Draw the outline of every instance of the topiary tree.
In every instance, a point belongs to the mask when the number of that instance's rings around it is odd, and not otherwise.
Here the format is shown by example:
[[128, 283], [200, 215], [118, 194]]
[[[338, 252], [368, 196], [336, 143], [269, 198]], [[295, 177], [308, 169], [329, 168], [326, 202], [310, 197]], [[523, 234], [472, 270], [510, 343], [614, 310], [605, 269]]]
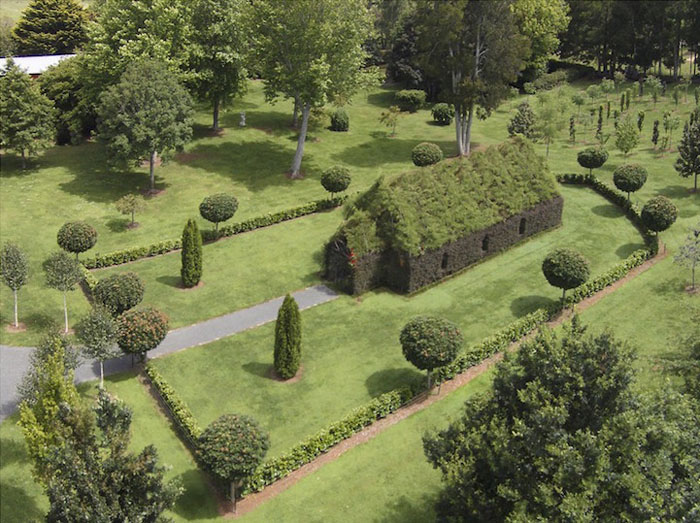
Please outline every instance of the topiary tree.
[[521, 134], [529, 139], [533, 139], [535, 136], [536, 117], [534, 112], [526, 100], [518, 105], [516, 113], [509, 123], [508, 126], [508, 132], [510, 137], [516, 134]]
[[423, 142], [415, 146], [412, 152], [412, 160], [415, 166], [427, 166], [437, 163], [443, 159], [443, 152], [437, 144], [427, 142]]
[[6, 285], [13, 291], [14, 303], [14, 327], [19, 328], [18, 315], [18, 300], [17, 295], [18, 291], [27, 281], [29, 269], [28, 262], [26, 255], [19, 247], [12, 243], [5, 243], [0, 251], [0, 273]]
[[97, 231], [90, 225], [83, 221], [66, 222], [59, 230], [57, 234], [57, 242], [60, 247], [66, 251], [74, 253], [77, 261], [79, 254], [88, 250], [96, 244], [97, 238]]
[[685, 127], [682, 139], [678, 148], [679, 156], [674, 165], [674, 167], [681, 177], [694, 177], [694, 191], [697, 192], [697, 184], [700, 173], [700, 121], [696, 121], [692, 124]]
[[137, 355], [142, 362], [147, 352], [157, 347], [167, 335], [169, 323], [166, 315], [153, 307], [145, 307], [145, 308], [129, 310], [120, 316], [117, 321], [117, 343], [124, 353], [133, 355]]
[[422, 107], [426, 99], [426, 95], [425, 91], [414, 89], [397, 91], [394, 98], [396, 103], [402, 111], [415, 112]]
[[542, 270], [545, 277], [550, 284], [563, 290], [562, 297], [562, 303], [565, 299], [566, 291], [579, 286], [586, 282], [590, 275], [590, 269], [588, 261], [579, 253], [573, 250], [565, 248], [560, 248], [549, 253], [545, 258], [542, 264]]
[[189, 288], [196, 286], [201, 281], [202, 271], [202, 239], [197, 225], [194, 219], [189, 219], [184, 229], [182, 237], [181, 266], [181, 275], [183, 286]]
[[53, 254], [44, 262], [43, 267], [45, 272], [47, 286], [63, 292], [64, 315], [65, 327], [64, 331], [68, 333], [68, 323], [67, 300], [66, 296], [67, 292], [74, 290], [76, 285], [80, 282], [83, 277], [79, 262], [64, 252], [60, 251]]
[[349, 117], [346, 111], [342, 107], [338, 107], [331, 113], [330, 118], [331, 123], [329, 128], [333, 131], [340, 132], [347, 132], [349, 129]]
[[321, 178], [321, 183], [324, 188], [325, 189], [332, 194], [335, 193], [345, 191], [351, 182], [350, 170], [341, 166], [334, 166], [323, 172]]
[[677, 219], [678, 210], [671, 200], [664, 196], [659, 195], [650, 199], [642, 208], [641, 217], [642, 221], [646, 228], [657, 233], [664, 231], [670, 227]]
[[127, 194], [115, 202], [115, 206], [120, 213], [124, 215], [131, 215], [131, 219], [130, 228], [134, 228], [138, 225], [135, 221], [135, 212], [143, 209], [144, 205], [144, 201], [142, 197], [132, 194]]
[[238, 486], [258, 468], [269, 448], [269, 436], [254, 419], [244, 415], [228, 414], [220, 417], [209, 425], [198, 438], [197, 445], [198, 456], [210, 471], [221, 479], [230, 483], [230, 497], [235, 513]]
[[215, 232], [218, 237], [218, 226], [220, 222], [224, 222], [233, 217], [238, 207], [238, 201], [233, 195], [225, 193], [219, 193], [207, 197], [200, 203], [199, 207], [200, 215], [206, 220], [215, 224]]
[[274, 368], [276, 372], [281, 378], [286, 379], [294, 377], [299, 369], [301, 357], [301, 319], [298, 306], [294, 298], [288, 294], [284, 298], [283, 305], [279, 308], [275, 331], [274, 360]]
[[428, 316], [419, 316], [408, 322], [401, 331], [399, 338], [404, 356], [408, 361], [420, 370], [427, 370], [427, 389], [431, 388], [431, 370], [446, 365], [453, 361], [464, 342], [462, 334], [456, 325], [446, 319]]
[[601, 167], [608, 160], [608, 154], [606, 150], [600, 147], [590, 147], [579, 152], [577, 156], [577, 160], [580, 165], [585, 168], [588, 168], [591, 175], [593, 169]]
[[76, 336], [82, 345], [82, 352], [87, 356], [98, 360], [100, 367], [100, 387], [103, 388], [104, 376], [104, 370], [103, 365], [104, 361], [117, 355], [115, 349], [116, 341], [118, 330], [117, 323], [108, 311], [100, 307], [95, 307], [85, 316], [80, 319], [75, 326], [75, 332]]
[[620, 190], [627, 193], [627, 200], [630, 201], [630, 193], [639, 190], [643, 186], [647, 179], [647, 171], [642, 165], [636, 164], [626, 164], [616, 168], [613, 174], [613, 180], [616, 187]]
[[440, 125], [450, 125], [455, 114], [455, 110], [453, 105], [445, 103], [438, 103], [433, 106], [431, 113], [434, 121]]
[[120, 273], [111, 275], [99, 280], [92, 291], [94, 301], [103, 307], [115, 317], [134, 307], [140, 303], [144, 297], [145, 287], [141, 278], [136, 273], [130, 272], [125, 273]]

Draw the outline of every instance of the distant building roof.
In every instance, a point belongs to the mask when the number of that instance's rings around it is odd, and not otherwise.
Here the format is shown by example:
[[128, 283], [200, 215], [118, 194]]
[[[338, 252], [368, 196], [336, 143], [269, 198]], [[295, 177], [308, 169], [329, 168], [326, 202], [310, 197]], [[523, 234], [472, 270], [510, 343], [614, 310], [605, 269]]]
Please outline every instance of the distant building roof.
[[[31, 56], [27, 56], [11, 57], [14, 61], [22, 70], [31, 75], [39, 75], [46, 71], [49, 67], [57, 64], [65, 59], [76, 55], [72, 54], [65, 54], [63, 55], [53, 55]], [[0, 60], [0, 69], [5, 69], [7, 58], [3, 56]]]

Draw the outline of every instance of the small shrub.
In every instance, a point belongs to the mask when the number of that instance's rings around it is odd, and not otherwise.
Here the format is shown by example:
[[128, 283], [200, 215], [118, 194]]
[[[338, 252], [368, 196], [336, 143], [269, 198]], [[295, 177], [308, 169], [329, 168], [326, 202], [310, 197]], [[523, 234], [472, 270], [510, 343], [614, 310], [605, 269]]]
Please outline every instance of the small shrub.
[[400, 109], [403, 111], [415, 112], [424, 105], [426, 98], [426, 93], [421, 90], [402, 90], [395, 93], [395, 100]]
[[110, 312], [113, 316], [117, 316], [134, 307], [142, 301], [144, 295], [145, 289], [144, 283], [138, 275], [132, 272], [114, 274], [102, 279], [97, 282], [92, 291], [94, 300]]
[[616, 168], [613, 174], [613, 180], [616, 187], [620, 190], [627, 193], [627, 199], [630, 200], [630, 193], [635, 192], [643, 186], [647, 179], [647, 170], [642, 166], [638, 164], [626, 164]]
[[347, 189], [351, 181], [350, 171], [346, 168], [341, 166], [334, 166], [323, 172], [321, 178], [321, 184], [328, 192], [333, 193], [341, 192]]
[[331, 121], [330, 128], [332, 131], [341, 132], [347, 132], [349, 129], [349, 117], [347, 113], [344, 109], [339, 107], [337, 108], [331, 113], [330, 120]]
[[127, 194], [115, 202], [115, 206], [120, 213], [124, 215], [131, 215], [131, 226], [135, 226], [135, 213], [143, 209], [144, 205], [144, 201], [142, 197], [132, 194]]
[[126, 354], [138, 355], [142, 361], [146, 352], [155, 348], [163, 341], [168, 331], [168, 319], [166, 315], [151, 306], [140, 309], [129, 310], [119, 317], [118, 324], [117, 344]]
[[206, 220], [215, 224], [215, 231], [218, 235], [218, 227], [219, 223], [226, 221], [234, 215], [238, 207], [238, 200], [232, 195], [224, 193], [219, 193], [207, 197], [200, 203], [199, 207], [200, 215]]
[[433, 143], [424, 142], [415, 146], [412, 152], [412, 160], [415, 165], [421, 167], [435, 164], [443, 159], [443, 153], [439, 146]]
[[68, 252], [75, 253], [77, 258], [78, 254], [88, 250], [96, 244], [97, 238], [97, 232], [92, 226], [83, 221], [66, 222], [59, 230], [57, 234], [57, 242], [60, 247]]
[[541, 76], [534, 80], [533, 86], [536, 91], [545, 90], [550, 90], [567, 82], [567, 72], [564, 70], [559, 70], [554, 72], [541, 75]]
[[202, 273], [202, 238], [195, 220], [189, 219], [183, 231], [182, 240], [181, 263], [181, 276], [184, 287], [190, 288], [196, 286], [201, 279]]
[[578, 153], [577, 160], [582, 167], [589, 169], [589, 173], [592, 174], [592, 169], [601, 167], [608, 159], [608, 154], [605, 149], [598, 147], [592, 147], [583, 150]]
[[434, 121], [441, 125], [450, 125], [455, 114], [454, 108], [451, 104], [443, 103], [438, 103], [433, 106], [431, 113]]
[[274, 358], [274, 367], [277, 374], [284, 379], [289, 379], [295, 376], [300, 366], [301, 354], [301, 319], [298, 306], [293, 297], [287, 294], [278, 312], [275, 331]]
[[527, 101], [524, 101], [518, 105], [517, 112], [508, 124], [508, 132], [510, 137], [516, 134], [521, 134], [529, 139], [533, 139], [535, 136], [535, 115]]
[[641, 218], [644, 225], [650, 230], [658, 233], [667, 229], [676, 221], [678, 214], [678, 210], [671, 200], [664, 196], [659, 195], [649, 200], [642, 209], [641, 214]]
[[545, 277], [551, 285], [563, 290], [562, 301], [566, 299], [566, 290], [574, 288], [585, 283], [590, 275], [590, 269], [588, 261], [579, 253], [571, 249], [561, 248], [550, 252], [545, 258], [542, 264], [542, 270]]

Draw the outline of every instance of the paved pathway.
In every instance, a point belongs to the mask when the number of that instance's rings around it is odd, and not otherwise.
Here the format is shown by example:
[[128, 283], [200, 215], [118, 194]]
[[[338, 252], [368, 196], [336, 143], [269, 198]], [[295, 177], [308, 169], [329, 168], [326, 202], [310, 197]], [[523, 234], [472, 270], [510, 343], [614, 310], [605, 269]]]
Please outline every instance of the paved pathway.
[[[191, 347], [204, 344], [275, 320], [284, 297], [280, 297], [266, 302], [200, 323], [170, 331], [162, 343], [155, 349], [149, 352], [150, 358], [168, 354]], [[29, 366], [30, 355], [33, 349], [29, 347], [13, 347], [0, 345], [0, 420], [6, 419], [16, 408], [18, 400], [16, 392], [17, 387]], [[317, 285], [292, 293], [301, 310], [333, 300], [338, 296], [333, 290], [323, 285]], [[95, 361], [86, 361], [75, 370], [76, 382], [90, 381], [99, 378], [99, 364]], [[131, 357], [125, 356], [105, 362], [105, 375], [114, 374], [131, 369]]]

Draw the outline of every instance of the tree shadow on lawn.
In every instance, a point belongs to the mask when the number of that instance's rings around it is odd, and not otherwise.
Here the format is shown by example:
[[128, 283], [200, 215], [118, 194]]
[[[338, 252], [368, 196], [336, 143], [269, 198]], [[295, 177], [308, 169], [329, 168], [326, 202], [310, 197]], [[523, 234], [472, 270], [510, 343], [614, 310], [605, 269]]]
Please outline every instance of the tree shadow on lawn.
[[623, 214], [622, 211], [616, 206], [612, 204], [602, 204], [591, 208], [591, 211], [595, 214], [602, 217], [609, 218], [618, 218], [624, 215]]
[[106, 224], [107, 227], [111, 232], [118, 233], [124, 232], [128, 230], [128, 226], [132, 220], [125, 218], [112, 218], [107, 221]]
[[[331, 155], [332, 159], [359, 167], [375, 167], [383, 164], [411, 162], [411, 154], [414, 147], [424, 141], [419, 139], [405, 140], [377, 135], [375, 139], [352, 147], [346, 148], [339, 152]], [[454, 151], [455, 143], [443, 141], [435, 142], [442, 150], [447, 157]]]
[[540, 308], [545, 308], [555, 304], [557, 300], [548, 297], [537, 295], [529, 295], [525, 296], [520, 296], [511, 301], [510, 308], [511, 312], [517, 317], [521, 317], [533, 312]]
[[241, 368], [252, 375], [271, 380], [276, 381], [273, 374], [272, 370], [273, 364], [269, 362], [268, 363], [260, 362], [248, 362], [250, 363], [242, 364]]
[[615, 254], [619, 256], [622, 260], [626, 258], [636, 251], [644, 248], [646, 246], [641, 242], [637, 243], [627, 243], [622, 245], [616, 249]]
[[658, 191], [660, 194], [672, 199], [681, 199], [690, 197], [696, 195], [691, 191], [692, 187], [692, 178], [690, 184], [687, 186], [679, 185], [675, 185], [667, 186], [662, 188]]
[[1, 155], [0, 164], [0, 178], [6, 178], [26, 176], [37, 173], [40, 168], [44, 166], [45, 162], [42, 162], [43, 158], [32, 157], [27, 159], [26, 169], [22, 169], [21, 161], [21, 157], [5, 152]]
[[[0, 495], [3, 507], [0, 511], [2, 522], [19, 521], [43, 521], [46, 515], [38, 507], [35, 500], [29, 496], [20, 488], [8, 482], [4, 481], [0, 483]], [[11, 514], [10, 509], [14, 509]], [[16, 512], [21, 510], [21, 514]]]
[[436, 496], [423, 494], [409, 498], [402, 494], [398, 499], [394, 499], [387, 503], [386, 508], [387, 513], [381, 514], [377, 521], [384, 523], [418, 523], [435, 520], [435, 515], [432, 508], [437, 500]]
[[184, 492], [178, 499], [172, 511], [185, 520], [215, 519], [219, 517], [216, 500], [212, 491], [209, 487], [205, 473], [197, 469], [193, 467], [185, 472], [176, 477], [176, 478], [184, 488]]
[[415, 384], [420, 384], [427, 385], [427, 374], [418, 371], [412, 368], [395, 368], [393, 369], [383, 369], [372, 374], [366, 379], [365, 384], [367, 390], [371, 397], [375, 397], [391, 391], [403, 386], [411, 386]]
[[384, 108], [388, 108], [396, 104], [395, 98], [395, 94], [399, 89], [394, 89], [390, 90], [388, 89], [377, 92], [372, 93], [367, 96], [367, 103], [375, 106]]
[[160, 276], [156, 278], [157, 282], [170, 287], [175, 288], [182, 288], [181, 286], [182, 280], [180, 276], [164, 275], [166, 276]]
[[[15, 439], [9, 438], [4, 434], [0, 438], [0, 446], [2, 450], [0, 462], [0, 466], [4, 467], [14, 463], [23, 462], [29, 462], [24, 443]], [[15, 418], [13, 423], [19, 420]]]

